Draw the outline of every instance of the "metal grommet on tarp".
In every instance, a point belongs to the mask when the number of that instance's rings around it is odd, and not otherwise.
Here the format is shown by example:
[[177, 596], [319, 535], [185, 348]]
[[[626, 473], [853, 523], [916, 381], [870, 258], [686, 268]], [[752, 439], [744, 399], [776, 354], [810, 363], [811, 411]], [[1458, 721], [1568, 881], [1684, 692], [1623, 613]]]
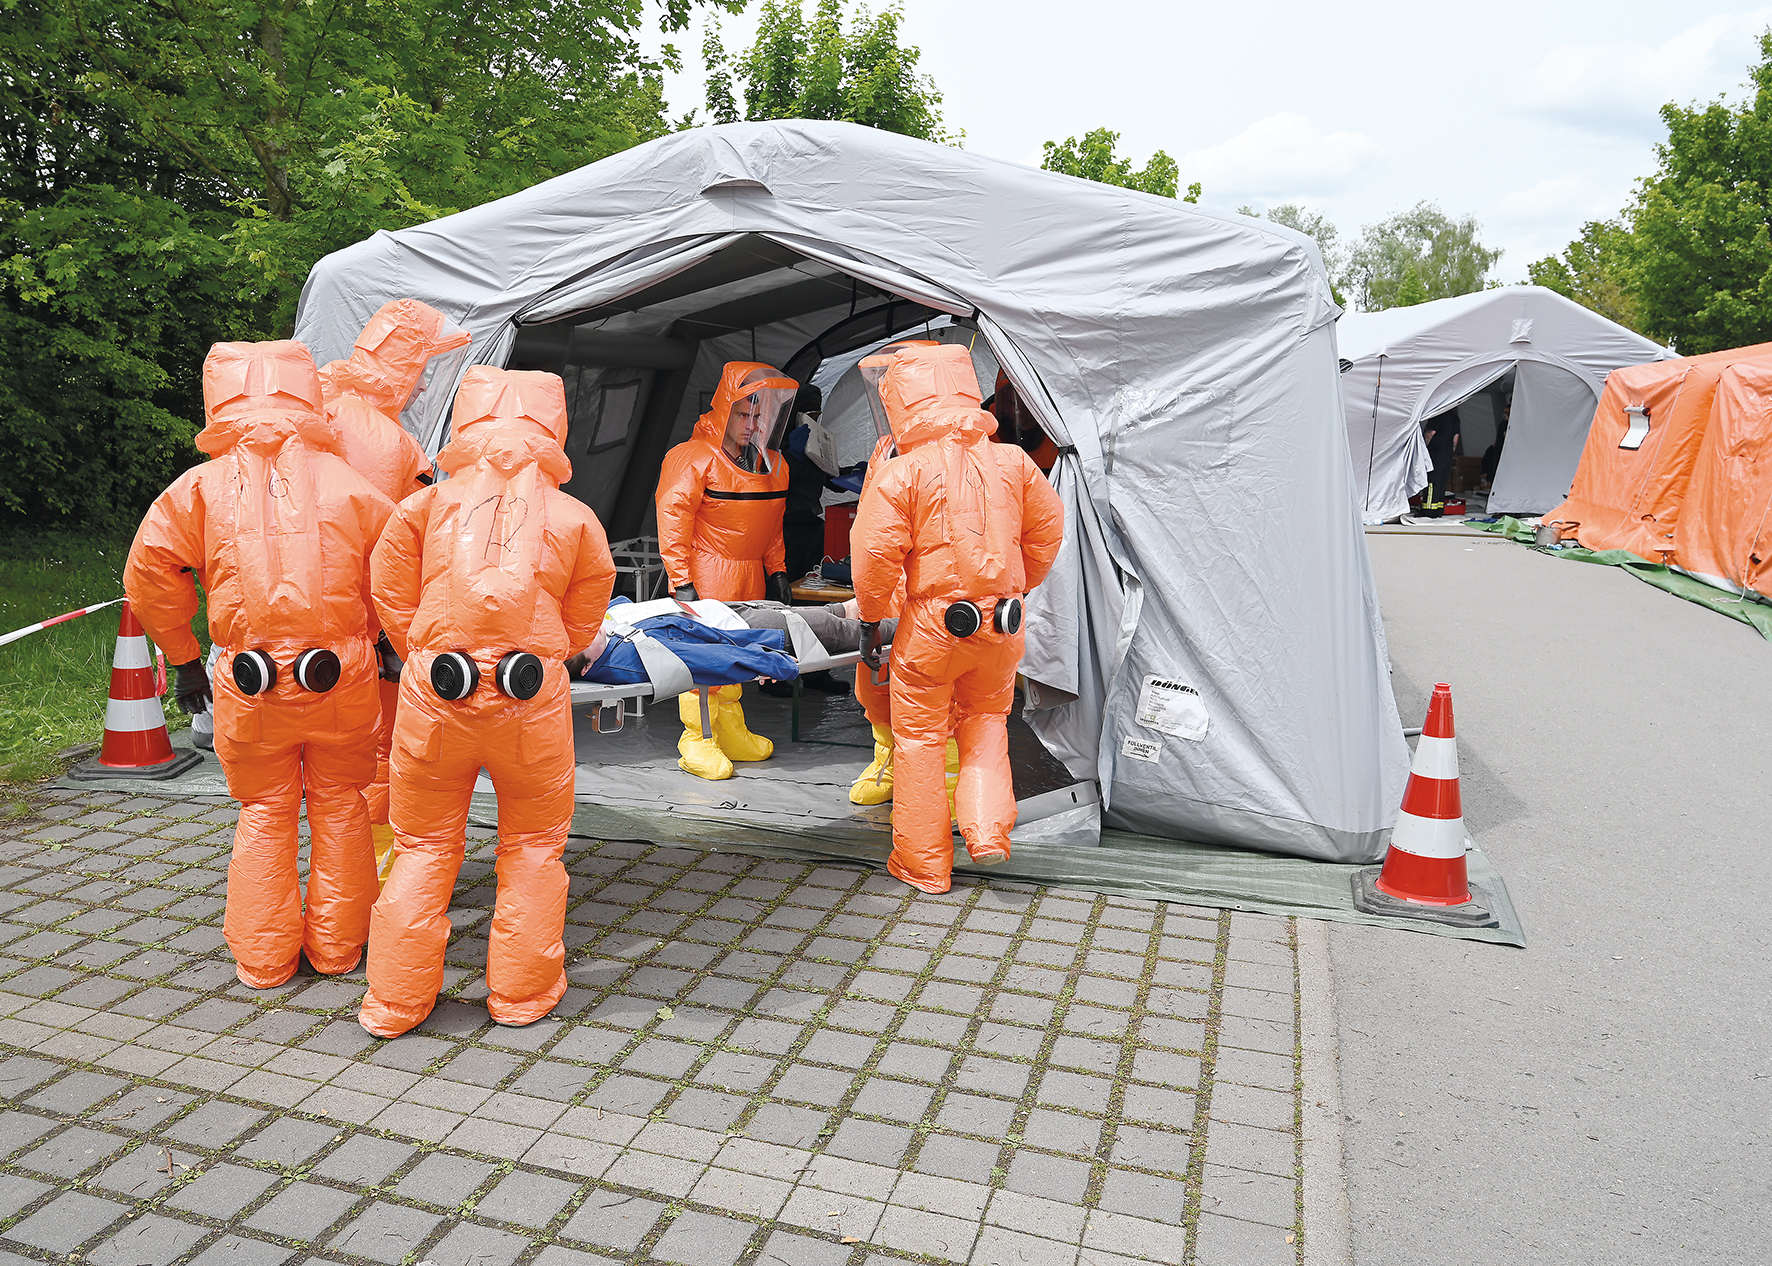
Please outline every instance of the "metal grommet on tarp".
[[980, 609], [974, 602], [963, 600], [950, 605], [944, 615], [943, 622], [949, 633], [958, 638], [965, 638], [977, 633], [983, 624], [983, 617]]
[[480, 676], [479, 667], [471, 657], [461, 652], [452, 651], [440, 654], [433, 660], [430, 672], [430, 679], [433, 690], [440, 698], [449, 701], [458, 701], [466, 698], [476, 690]]
[[326, 693], [336, 686], [341, 676], [341, 666], [338, 656], [331, 649], [313, 648], [301, 652], [294, 662], [293, 671], [298, 684], [305, 690], [315, 693]]
[[529, 700], [539, 693], [544, 680], [544, 666], [540, 658], [528, 652], [514, 651], [502, 657], [496, 667], [495, 684], [500, 693], [517, 700]]
[[248, 650], [236, 654], [233, 659], [232, 672], [236, 685], [244, 695], [254, 696], [270, 691], [275, 685], [277, 678], [277, 666], [267, 653], [260, 650]]
[[1008, 635], [1013, 635], [1021, 630], [1023, 619], [1023, 603], [1019, 597], [1010, 597], [998, 600], [993, 615], [993, 624], [997, 632]]

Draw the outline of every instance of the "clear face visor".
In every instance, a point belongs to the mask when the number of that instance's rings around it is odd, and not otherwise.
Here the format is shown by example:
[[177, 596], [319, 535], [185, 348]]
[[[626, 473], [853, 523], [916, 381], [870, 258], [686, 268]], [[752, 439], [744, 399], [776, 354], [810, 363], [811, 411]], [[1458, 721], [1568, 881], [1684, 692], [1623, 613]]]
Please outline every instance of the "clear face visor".
[[890, 421], [880, 394], [882, 380], [899, 352], [909, 347], [940, 346], [936, 342], [925, 340], [903, 340], [883, 347], [860, 362], [858, 368], [866, 388], [865, 394], [875, 423], [877, 438], [887, 438], [892, 436]]
[[735, 401], [728, 415], [725, 436], [726, 444], [735, 451], [741, 451], [748, 445], [762, 451], [779, 448], [791, 417], [797, 386], [787, 379], [772, 379], [753, 387], [748, 394]]
[[865, 388], [865, 393], [875, 425], [877, 438], [886, 438], [892, 435], [889, 419], [880, 394], [881, 382], [893, 359], [892, 355], [877, 355], [864, 359], [860, 364], [859, 369]]

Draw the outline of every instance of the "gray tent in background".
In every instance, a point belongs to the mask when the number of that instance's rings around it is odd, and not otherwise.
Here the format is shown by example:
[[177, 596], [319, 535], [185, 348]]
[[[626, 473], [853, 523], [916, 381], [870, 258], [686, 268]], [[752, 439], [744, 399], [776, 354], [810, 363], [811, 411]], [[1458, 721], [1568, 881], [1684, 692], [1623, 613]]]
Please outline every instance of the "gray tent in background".
[[1668, 358], [1669, 350], [1547, 288], [1512, 285], [1375, 313], [1349, 313], [1339, 323], [1347, 433], [1364, 522], [1375, 524], [1408, 513], [1410, 496], [1426, 487], [1430, 462], [1421, 429], [1425, 420], [1458, 408], [1468, 456], [1478, 457], [1496, 440], [1500, 415], [1496, 400], [1510, 401], [1512, 409], [1487, 505], [1490, 513], [1537, 514], [1553, 508], [1568, 495], [1607, 374], [1613, 369]]
[[1355, 502], [1339, 393], [1333, 302], [1315, 246], [1283, 228], [856, 126], [786, 120], [678, 132], [478, 209], [368, 240], [321, 260], [305, 287], [295, 332], [321, 361], [340, 356], [382, 301], [413, 295], [472, 330], [474, 345], [435, 369], [406, 422], [434, 450], [443, 440], [453, 387], [470, 361], [557, 370], [568, 379], [574, 492], [594, 507], [615, 539], [645, 527], [661, 455], [688, 431], [726, 359], [771, 360], [805, 381], [822, 362], [943, 312], [974, 326], [1050, 435], [1068, 447], [1052, 475], [1067, 507], [1067, 542], [1057, 568], [1031, 601], [1025, 669], [1035, 731], [1077, 778], [1098, 780], [1107, 824], [1139, 832], [1340, 861], [1378, 858], [1396, 814], [1408, 759], [1389, 683], [1374, 588]]

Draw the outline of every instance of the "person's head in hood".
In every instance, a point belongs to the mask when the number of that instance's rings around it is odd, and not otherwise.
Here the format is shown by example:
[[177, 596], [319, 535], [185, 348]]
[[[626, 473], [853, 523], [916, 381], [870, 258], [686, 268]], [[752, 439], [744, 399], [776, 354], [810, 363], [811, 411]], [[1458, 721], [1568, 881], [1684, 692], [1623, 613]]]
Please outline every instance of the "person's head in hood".
[[324, 425], [322, 385], [307, 345], [295, 340], [214, 343], [205, 359], [202, 376], [206, 425], [195, 441], [197, 447], [215, 458], [248, 439], [273, 444], [298, 432], [318, 447], [333, 448], [331, 430]]
[[900, 451], [950, 434], [965, 439], [986, 437], [995, 430], [995, 420], [983, 410], [976, 374], [968, 349], [956, 344], [908, 345], [895, 353], [879, 377], [879, 398]]
[[548, 372], [507, 370], [488, 366], [473, 366], [465, 374], [454, 403], [451, 443], [438, 455], [440, 468], [452, 472], [484, 460], [505, 472], [533, 462], [558, 485], [570, 477], [571, 468], [563, 447], [569, 424], [562, 378]]
[[763, 469], [762, 454], [778, 447], [799, 385], [772, 366], [756, 362], [728, 362], [723, 371], [709, 408], [697, 423], [696, 438], [719, 445], [728, 457], [749, 471]]
[[406, 298], [387, 302], [373, 316], [358, 337], [349, 358], [331, 362], [321, 371], [328, 403], [346, 394], [356, 395], [390, 416], [399, 414], [409, 402], [430, 358], [468, 345], [472, 335], [449, 322], [443, 313], [416, 299]]

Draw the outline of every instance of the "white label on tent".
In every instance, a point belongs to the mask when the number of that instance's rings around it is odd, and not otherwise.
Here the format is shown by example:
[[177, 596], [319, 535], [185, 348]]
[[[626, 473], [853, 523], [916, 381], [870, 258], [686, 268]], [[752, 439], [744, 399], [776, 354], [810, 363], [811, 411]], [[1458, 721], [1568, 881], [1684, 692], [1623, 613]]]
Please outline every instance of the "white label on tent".
[[1147, 675], [1144, 679], [1135, 719], [1142, 726], [1192, 741], [1203, 740], [1208, 728], [1208, 718], [1204, 703], [1196, 689], [1179, 681]]
[[806, 456], [829, 476], [836, 476], [840, 471], [835, 440], [829, 431], [821, 426], [820, 422], [809, 415], [802, 413], [797, 417], [809, 427], [806, 449]]
[[1162, 748], [1159, 743], [1128, 736], [1122, 741], [1121, 754], [1126, 757], [1150, 763], [1158, 763]]

